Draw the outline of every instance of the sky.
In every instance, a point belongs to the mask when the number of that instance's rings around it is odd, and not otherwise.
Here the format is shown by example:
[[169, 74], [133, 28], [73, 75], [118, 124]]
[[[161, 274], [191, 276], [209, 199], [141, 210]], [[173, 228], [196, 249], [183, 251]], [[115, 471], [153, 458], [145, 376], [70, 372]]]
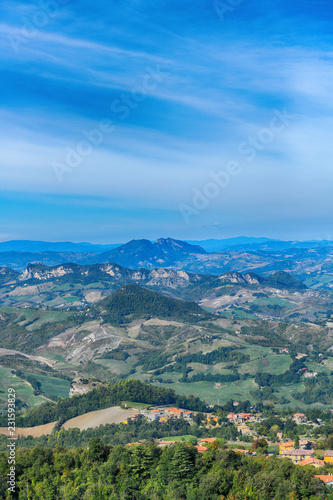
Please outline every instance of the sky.
[[140, 238], [221, 239], [243, 235], [284, 239], [333, 239], [333, 178], [332, 155], [333, 105], [333, 3], [329, 0], [181, 0], [94, 0], [41, 0], [24, 2], [3, 0], [0, 5], [0, 69], [1, 123], [0, 146], [1, 177], [0, 190], [0, 241], [19, 239], [105, 243], [118, 243]]

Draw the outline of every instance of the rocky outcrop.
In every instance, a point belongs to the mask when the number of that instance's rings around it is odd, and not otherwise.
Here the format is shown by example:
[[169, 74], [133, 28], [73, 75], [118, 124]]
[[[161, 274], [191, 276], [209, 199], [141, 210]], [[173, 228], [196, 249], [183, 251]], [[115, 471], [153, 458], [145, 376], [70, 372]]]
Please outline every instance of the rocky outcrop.
[[251, 285], [256, 285], [260, 284], [259, 277], [254, 274], [250, 273], [243, 274], [236, 272], [229, 272], [224, 274], [219, 277], [222, 283], [230, 284]]

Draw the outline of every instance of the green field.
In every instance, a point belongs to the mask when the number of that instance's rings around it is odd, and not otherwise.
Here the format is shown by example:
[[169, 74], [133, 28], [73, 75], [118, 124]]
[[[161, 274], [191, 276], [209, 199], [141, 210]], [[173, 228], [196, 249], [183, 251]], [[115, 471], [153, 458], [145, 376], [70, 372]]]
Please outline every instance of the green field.
[[64, 300], [67, 302], [75, 302], [80, 300], [80, 298], [76, 296], [67, 296], [69, 297], [64, 297]]
[[258, 298], [251, 302], [251, 305], [260, 306], [266, 307], [270, 305], [275, 305], [286, 308], [295, 307], [295, 304], [292, 303], [284, 299], [282, 299], [278, 297], [270, 297], [268, 298]]
[[164, 384], [157, 384], [174, 390], [178, 394], [188, 396], [192, 395], [198, 397], [209, 404], [219, 404], [224, 404], [231, 399], [238, 401], [242, 401], [249, 400], [254, 403], [254, 400], [250, 394], [250, 391], [258, 390], [258, 386], [254, 381], [254, 379], [248, 379], [235, 382], [222, 384], [218, 386], [213, 382], [205, 382], [207, 381], [200, 382], [186, 383]]
[[61, 398], [65, 398], [69, 396], [70, 382], [67, 380], [36, 374], [34, 373], [24, 372], [27, 377], [29, 375], [34, 377], [37, 381], [41, 383], [41, 389], [43, 393], [46, 397], [55, 397], [60, 396]]
[[9, 387], [15, 389], [16, 394], [16, 398], [19, 399], [31, 408], [35, 407], [45, 402], [45, 398], [42, 396], [34, 396], [33, 392], [34, 392], [30, 384], [15, 375], [12, 374], [10, 369], [0, 367], [0, 391], [1, 389], [0, 398], [2, 407], [7, 407], [7, 391]]
[[284, 355], [279, 355], [273, 354], [264, 357], [258, 358], [253, 360], [248, 363], [245, 363], [239, 366], [238, 371], [241, 374], [250, 373], [248, 374], [254, 375], [258, 372], [268, 373], [273, 374], [281, 374], [288, 370], [291, 363], [291, 359], [290, 356]]
[[228, 318], [245, 319], [256, 319], [255, 315], [249, 312], [235, 308], [231, 308], [227, 310], [226, 310], [221, 313], [221, 316]]
[[65, 364], [65, 359], [62, 355], [58, 354], [53, 354], [49, 353], [51, 354], [46, 354], [44, 355], [45, 357], [50, 359], [53, 360], [60, 362], [64, 362]]
[[319, 408], [324, 409], [327, 407], [332, 407], [329, 405], [325, 406], [319, 402], [318, 403], [308, 404], [303, 403], [300, 401], [293, 398], [292, 395], [293, 393], [302, 392], [304, 391], [304, 384], [294, 384], [277, 388], [276, 389], [276, 394], [281, 397], [282, 396], [291, 401], [290, 403], [282, 405], [275, 405], [280, 409], [289, 407], [293, 408], [297, 408], [301, 410], [305, 410], [311, 408]]
[[198, 439], [199, 442], [201, 440], [197, 438], [194, 436], [188, 435], [184, 435], [182, 436], [173, 436], [165, 437], [164, 436], [163, 441], [177, 441], [175, 442], [182, 441], [189, 441], [193, 439]]
[[135, 363], [135, 359], [134, 357], [130, 357], [125, 361], [121, 361], [109, 359], [102, 359], [96, 358], [94, 359], [94, 363], [100, 365], [114, 373], [118, 375], [125, 375], [129, 373]]

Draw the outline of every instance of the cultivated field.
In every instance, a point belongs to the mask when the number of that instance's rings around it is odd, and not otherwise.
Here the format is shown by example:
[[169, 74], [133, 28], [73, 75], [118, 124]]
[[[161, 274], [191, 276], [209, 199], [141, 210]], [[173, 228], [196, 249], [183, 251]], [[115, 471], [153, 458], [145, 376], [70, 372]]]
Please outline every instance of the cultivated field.
[[111, 407], [106, 409], [90, 412], [85, 414], [74, 418], [67, 421], [63, 426], [66, 430], [72, 428], [78, 428], [81, 430], [85, 430], [89, 428], [94, 428], [99, 426], [113, 423], [117, 424], [131, 417], [137, 411], [123, 409], [119, 407]]
[[[24, 428], [16, 428], [16, 437], [18, 436], [22, 436], [26, 437], [28, 436], [39, 437], [43, 435], [50, 435], [56, 423], [57, 422], [53, 422], [51, 423], [50, 423], [34, 427]], [[8, 431], [7, 427], [0, 427], [0, 434], [2, 434], [8, 436]]]

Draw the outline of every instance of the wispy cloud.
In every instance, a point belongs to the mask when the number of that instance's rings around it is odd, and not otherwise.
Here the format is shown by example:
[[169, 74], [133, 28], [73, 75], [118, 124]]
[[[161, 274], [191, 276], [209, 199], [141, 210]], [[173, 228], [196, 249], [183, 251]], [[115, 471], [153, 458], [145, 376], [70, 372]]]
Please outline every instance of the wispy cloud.
[[[191, 232], [213, 229], [216, 221], [224, 227], [242, 228], [251, 222], [254, 231], [267, 226], [266, 217], [278, 222], [278, 213], [293, 215], [298, 222], [300, 212], [312, 207], [315, 214], [331, 209], [331, 202], [323, 198], [321, 188], [328, 194], [333, 182], [330, 163], [333, 95], [332, 37], [327, 19], [332, 10], [330, 2], [268, 2], [244, 3], [222, 23], [214, 11], [211, 1], [191, 2], [161, 1], [97, 2], [93, 10], [89, 1], [69, 2], [16, 53], [10, 46], [8, 34], [21, 35], [25, 19], [31, 19], [38, 8], [37, 4], [3, 2], [0, 11], [2, 17], [0, 43], [2, 112], [1, 157], [2, 170], [1, 189], [27, 195], [34, 193], [45, 205], [44, 193], [71, 198], [92, 195], [103, 200], [108, 196], [120, 208], [131, 207], [134, 224], [147, 228], [155, 206], [165, 227], [180, 233], [184, 228], [177, 212], [178, 203], [189, 200], [192, 187], [205, 185], [211, 170], [219, 170], [229, 161], [239, 157], [238, 146], [267, 124], [274, 109], [286, 109], [299, 117], [289, 129], [265, 149], [251, 166], [244, 164], [243, 173], [186, 231]], [[53, 160], [60, 160], [66, 147], [73, 147], [80, 139], [83, 129], [92, 129], [103, 119], [111, 119], [118, 127], [62, 185], [56, 182], [50, 166]], [[148, 91], [145, 100], [124, 120], [110, 108], [114, 100], [120, 100], [141, 82], [148, 67], [158, 67], [169, 75], [159, 86]], [[122, 219], [130, 227], [130, 209]], [[108, 213], [114, 215], [115, 205]]]

